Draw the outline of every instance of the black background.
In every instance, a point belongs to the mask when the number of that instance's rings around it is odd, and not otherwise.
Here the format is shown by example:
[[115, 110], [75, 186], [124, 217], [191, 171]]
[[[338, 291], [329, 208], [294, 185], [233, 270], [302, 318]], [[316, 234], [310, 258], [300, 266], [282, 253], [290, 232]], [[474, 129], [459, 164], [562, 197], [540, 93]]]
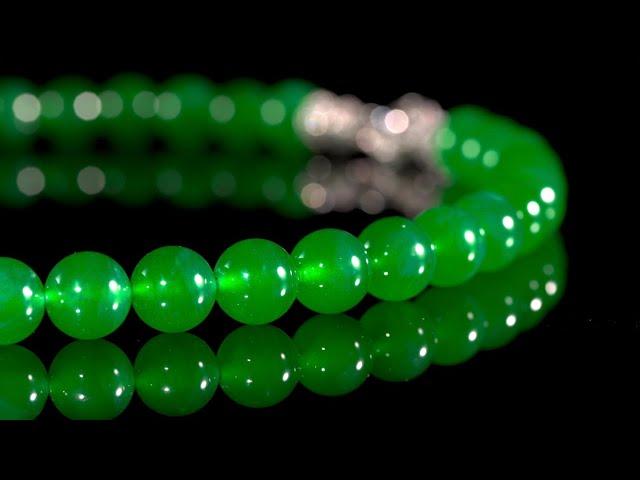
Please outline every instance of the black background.
[[[119, 36], [115, 23], [95, 36], [83, 31], [53, 42], [53, 33], [32, 49], [17, 50], [0, 64], [0, 74], [22, 75], [40, 84], [62, 74], [81, 74], [99, 82], [120, 71], [138, 71], [160, 82], [175, 73], [196, 72], [220, 82], [248, 76], [268, 83], [299, 76], [338, 93], [351, 93], [370, 101], [386, 103], [412, 90], [436, 99], [446, 108], [465, 103], [479, 104], [542, 132], [563, 158], [570, 185], [570, 207], [562, 231], [570, 258], [568, 287], [564, 299], [539, 327], [500, 350], [482, 353], [464, 365], [448, 368], [432, 367], [419, 379], [403, 385], [370, 380], [354, 393], [341, 398], [320, 398], [298, 388], [288, 400], [268, 410], [251, 410], [236, 406], [219, 392], [200, 414], [172, 420], [151, 413], [137, 398], [117, 421], [97, 426], [70, 426], [49, 402], [34, 430], [53, 428], [71, 432], [104, 431], [122, 436], [137, 429], [157, 431], [168, 437], [188, 430], [229, 440], [240, 446], [292, 443], [326, 434], [334, 445], [413, 443], [412, 438], [436, 439], [458, 448], [459, 443], [478, 442], [491, 432], [506, 441], [542, 435], [544, 445], [578, 437], [586, 442], [595, 427], [632, 427], [638, 418], [628, 408], [639, 400], [633, 388], [638, 357], [638, 320], [620, 314], [614, 302], [599, 306], [606, 290], [597, 268], [604, 262], [598, 230], [607, 227], [598, 212], [612, 182], [602, 181], [603, 160], [597, 142], [602, 120], [593, 105], [607, 93], [599, 80], [607, 66], [600, 62], [598, 42], [586, 32], [559, 34], [547, 24], [519, 34], [491, 26], [474, 30], [466, 38], [452, 21], [441, 31], [393, 22], [394, 28], [373, 23], [366, 27], [340, 22], [287, 32], [280, 26], [254, 32], [246, 25], [219, 30], [221, 18], [195, 38], [181, 36], [176, 22], [170, 35], [162, 35], [167, 24], [141, 30], [127, 38]], [[141, 255], [162, 244], [183, 244], [213, 259], [231, 242], [248, 237], [267, 237], [290, 249], [300, 237], [313, 229], [326, 226], [342, 227], [356, 233], [371, 220], [362, 213], [334, 214], [293, 222], [265, 211], [240, 212], [218, 207], [184, 212], [162, 202], [146, 208], [124, 209], [103, 200], [76, 209], [44, 201], [26, 210], [2, 210], [2, 255], [23, 259], [42, 275], [70, 251], [91, 249], [104, 252], [119, 260], [129, 273]], [[44, 322], [39, 332], [26, 343], [47, 364], [67, 340]], [[111, 338], [132, 357], [152, 333], [139, 323], [130, 321]], [[195, 331], [215, 346], [234, 325], [218, 312]], [[301, 308], [281, 323], [290, 331], [307, 316]]]

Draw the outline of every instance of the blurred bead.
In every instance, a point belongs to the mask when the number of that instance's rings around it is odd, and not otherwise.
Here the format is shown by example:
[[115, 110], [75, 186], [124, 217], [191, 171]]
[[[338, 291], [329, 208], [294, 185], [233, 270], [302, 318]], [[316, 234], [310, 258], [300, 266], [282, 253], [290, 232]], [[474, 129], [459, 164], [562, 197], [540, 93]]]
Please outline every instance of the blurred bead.
[[214, 87], [208, 79], [198, 75], [187, 74], [173, 77], [158, 89], [158, 110], [156, 124], [156, 129], [160, 137], [164, 139], [172, 150], [182, 153], [190, 151], [202, 151], [208, 146], [213, 121], [208, 107], [215, 95]]
[[437, 286], [453, 286], [461, 284], [470, 279], [480, 268], [485, 255], [485, 241], [480, 231], [480, 227], [471, 215], [458, 208], [449, 206], [442, 206], [425, 211], [414, 220], [432, 241], [435, 250], [436, 262], [432, 283]]
[[124, 321], [128, 314], [131, 304], [131, 286], [128, 277], [120, 265], [108, 256], [95, 252], [79, 252], [66, 257], [53, 267], [45, 283], [47, 312], [52, 322], [63, 332], [72, 337], [85, 340], [101, 338], [115, 331]]
[[178, 246], [167, 246], [156, 249], [144, 256], [136, 266], [132, 275], [133, 297], [133, 306], [139, 317], [152, 328], [169, 333], [182, 332], [193, 328], [202, 322], [212, 310], [216, 295], [216, 284], [212, 269], [204, 258], [192, 250]]
[[516, 211], [505, 198], [497, 194], [489, 192], [478, 192], [465, 196], [458, 201], [456, 206], [464, 210], [471, 215], [482, 230], [486, 248], [485, 257], [479, 270], [484, 271], [494, 271], [502, 268], [512, 262], [519, 252], [522, 245], [523, 228], [521, 220], [517, 216]]
[[108, 420], [119, 416], [126, 408], [130, 402], [134, 391], [134, 372], [131, 363], [122, 350], [106, 340], [96, 340], [94, 341], [76, 341], [63, 348], [55, 357], [50, 368], [50, 377], [51, 397], [55, 406], [64, 416], [73, 420]]
[[323, 229], [311, 233], [298, 242], [292, 253], [298, 276], [298, 298], [301, 303], [311, 310], [321, 313], [338, 313], [348, 310], [360, 302], [367, 292], [369, 275], [366, 252], [359, 240], [346, 231], [335, 229]]
[[134, 73], [126, 73], [115, 76], [106, 82], [100, 92], [100, 97], [102, 104], [100, 123], [103, 127], [107, 137], [117, 151], [132, 152], [142, 152], [150, 147], [152, 138], [152, 128], [157, 112], [157, 104], [156, 87], [150, 79], [142, 75]]
[[139, 352], [135, 361], [136, 390], [144, 403], [153, 410], [164, 415], [173, 416], [189, 415], [203, 408], [212, 398], [218, 385], [219, 375], [218, 361], [209, 346], [200, 338], [188, 333], [160, 334], [148, 341]]
[[67, 152], [79, 152], [88, 149], [97, 136], [99, 124], [98, 120], [102, 110], [102, 104], [94, 85], [86, 79], [81, 77], [61, 77], [46, 84], [42, 89], [42, 114], [39, 132], [52, 143], [56, 150]]
[[5, 257], [0, 257], [0, 345], [7, 345], [17, 343], [29, 337], [39, 325], [43, 317], [45, 309], [45, 297], [42, 283], [34, 271], [27, 265], [17, 260]]
[[334, 396], [343, 395], [353, 391], [363, 384], [370, 372], [373, 364], [372, 348], [371, 341], [366, 335], [360, 323], [345, 315], [317, 315], [304, 323], [297, 331], [294, 337], [294, 342], [300, 354], [300, 381], [308, 390], [321, 395]]
[[369, 309], [362, 317], [361, 324], [367, 336], [372, 340], [373, 352], [373, 362], [371, 373], [378, 378], [387, 381], [404, 381], [412, 379], [423, 373], [430, 364], [433, 353], [433, 344], [434, 340], [430, 325], [426, 318], [412, 303], [404, 302], [380, 302]]
[[218, 286], [217, 299], [220, 306], [228, 315], [240, 322], [254, 325], [268, 323], [280, 317], [291, 307], [296, 297], [296, 282], [292, 259], [284, 249], [271, 241], [260, 239], [250, 239], [235, 243], [224, 251], [214, 268]]
[[297, 384], [299, 359], [292, 341], [282, 330], [272, 326], [244, 326], [235, 330], [225, 338], [218, 351], [221, 373], [220, 385], [227, 396], [240, 405], [255, 408], [262, 408], [275, 405], [289, 396]]
[[433, 363], [439, 365], [456, 365], [467, 361], [473, 357], [481, 347], [484, 336], [485, 320], [484, 314], [470, 296], [464, 293], [463, 287], [456, 288], [437, 288], [428, 290], [417, 298], [415, 305], [421, 313], [426, 316], [433, 329], [434, 341]]
[[407, 219], [399, 217], [388, 217], [376, 221], [367, 227], [361, 234], [359, 238], [365, 248], [369, 264], [370, 277], [369, 282], [369, 293], [380, 299], [391, 301], [406, 300], [416, 295], [427, 286], [433, 275], [435, 268], [435, 257], [434, 248], [431, 241], [423, 231], [413, 222]]
[[44, 366], [38, 357], [26, 348], [16, 345], [0, 346], [0, 420], [31, 420], [36, 418], [42, 411], [48, 398], [49, 390], [48, 376]]
[[0, 148], [3, 152], [10, 151], [24, 151], [31, 145], [34, 139], [34, 134], [39, 126], [42, 107], [35, 88], [31, 83], [22, 78], [0, 78]]

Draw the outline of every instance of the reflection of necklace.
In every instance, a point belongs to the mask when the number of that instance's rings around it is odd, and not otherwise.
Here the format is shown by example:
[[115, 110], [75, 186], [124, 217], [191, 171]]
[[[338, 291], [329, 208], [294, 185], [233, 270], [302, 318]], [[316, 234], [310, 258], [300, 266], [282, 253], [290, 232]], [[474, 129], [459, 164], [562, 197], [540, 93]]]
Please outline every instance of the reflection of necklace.
[[[234, 244], [221, 254], [214, 268], [196, 252], [184, 247], [162, 247], [143, 257], [130, 278], [113, 259], [96, 252], [79, 252], [62, 259], [51, 271], [44, 286], [29, 266], [11, 258], [0, 258], [0, 345], [23, 341], [36, 329], [46, 310], [53, 323], [66, 334], [79, 339], [96, 339], [110, 334], [122, 324], [132, 305], [142, 321], [163, 332], [186, 331], [204, 321], [216, 301], [230, 317], [247, 324], [267, 324], [283, 315], [296, 299], [311, 310], [320, 313], [343, 313], [359, 303], [367, 292], [383, 300], [404, 300], [415, 296], [428, 285], [453, 286], [466, 282], [479, 271], [496, 270], [510, 263], [518, 254], [530, 252], [559, 227], [564, 215], [567, 193], [562, 165], [544, 139], [528, 129], [475, 107], [455, 108], [447, 116], [436, 104], [416, 96], [405, 96], [390, 108], [365, 105], [350, 97], [339, 97], [296, 81], [268, 87], [245, 81], [217, 88], [200, 78], [182, 77], [170, 81], [158, 91], [141, 76], [118, 77], [97, 92], [86, 81], [70, 79], [52, 83], [40, 92], [18, 81], [0, 82], [0, 148], [23, 149], [39, 134], [56, 148], [72, 150], [88, 145], [96, 136], [106, 136], [116, 148], [138, 150], [154, 135], [164, 138], [169, 148], [201, 151], [209, 141], [217, 141], [223, 149], [244, 150], [258, 144], [284, 154], [298, 152], [304, 143], [311, 149], [346, 152], [355, 148], [369, 155], [377, 167], [366, 170], [344, 167], [344, 175], [315, 178], [313, 171], [301, 172], [300, 196], [307, 207], [319, 210], [340, 206], [340, 178], [367, 185], [360, 198], [362, 207], [375, 210], [386, 201], [406, 212], [417, 212], [415, 203], [406, 200], [408, 157], [439, 186], [443, 173], [454, 187], [444, 194], [449, 204], [428, 209], [412, 220], [400, 216], [376, 220], [357, 237], [343, 230], [327, 229], [309, 233], [289, 253], [269, 240], [251, 239]], [[96, 174], [104, 185], [103, 171], [84, 171], [85, 191], [94, 192]], [[28, 170], [32, 188], [34, 178], [44, 185], [42, 170]]]
[[379, 302], [367, 310], [359, 322], [346, 315], [316, 315], [300, 325], [292, 337], [273, 325], [242, 326], [231, 332], [221, 343], [217, 356], [203, 339], [188, 333], [160, 334], [152, 338], [138, 351], [134, 366], [120, 348], [105, 340], [71, 342], [57, 354], [50, 368], [50, 378], [38, 357], [23, 347], [16, 345], [0, 347], [0, 419], [34, 418], [41, 412], [50, 390], [54, 405], [65, 416], [76, 419], [105, 419], [117, 417], [129, 405], [135, 388], [143, 402], [154, 411], [167, 415], [187, 415], [200, 410], [212, 399], [219, 384], [226, 395], [240, 405], [254, 407], [273, 406], [288, 397], [299, 383], [316, 394], [333, 396], [346, 394], [360, 387], [370, 375], [384, 381], [405, 381], [418, 377], [433, 363], [437, 365], [459, 364], [472, 358], [478, 351], [502, 347], [536, 325], [562, 296], [566, 281], [566, 259], [561, 240], [553, 237], [532, 254], [519, 259], [501, 271], [480, 274], [470, 281], [457, 287], [428, 289], [411, 302]]

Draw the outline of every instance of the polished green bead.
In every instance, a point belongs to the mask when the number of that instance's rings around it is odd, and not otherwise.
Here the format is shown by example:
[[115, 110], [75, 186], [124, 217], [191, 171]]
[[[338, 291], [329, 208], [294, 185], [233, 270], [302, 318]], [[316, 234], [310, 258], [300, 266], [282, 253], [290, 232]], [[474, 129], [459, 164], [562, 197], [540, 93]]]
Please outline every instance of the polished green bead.
[[451, 206], [441, 206], [426, 211], [420, 214], [415, 220], [418, 225], [431, 239], [434, 247], [436, 258], [436, 264], [432, 282], [435, 286], [453, 286], [461, 284], [470, 279], [480, 268], [484, 259], [486, 248], [484, 239], [478, 224], [472, 216], [459, 208]]
[[187, 248], [178, 246], [167, 246], [156, 249], [144, 256], [136, 266], [132, 275], [133, 297], [133, 306], [139, 317], [148, 325], [163, 332], [174, 333], [189, 330], [202, 322], [212, 310], [216, 294], [216, 283], [212, 269], [205, 259], [197, 253]]
[[0, 420], [31, 420], [36, 418], [44, 408], [49, 392], [49, 382], [47, 373], [43, 364], [37, 356], [22, 346], [12, 345], [8, 346], [0, 346]]
[[357, 238], [345, 231], [334, 229], [322, 229], [308, 235], [298, 242], [292, 253], [295, 263], [299, 281], [298, 286], [298, 300], [309, 309], [321, 313], [338, 313], [348, 310], [360, 302], [367, 292], [369, 281], [368, 261], [364, 247]]
[[416, 295], [427, 286], [433, 275], [435, 268], [435, 252], [431, 241], [423, 231], [412, 221], [401, 217], [387, 217], [374, 222], [363, 231], [359, 238], [365, 248], [369, 264], [370, 277], [369, 282], [369, 293], [378, 298], [390, 301], [399, 301], [408, 299]]
[[207, 147], [213, 122], [209, 109], [210, 103], [215, 96], [215, 91], [211, 82], [203, 76], [188, 74], [173, 77], [158, 89], [156, 129], [160, 137], [164, 139], [170, 148], [177, 152], [196, 151], [202, 150]]
[[374, 376], [386, 381], [404, 381], [412, 379], [423, 373], [430, 365], [433, 352], [434, 341], [432, 329], [424, 314], [410, 302], [381, 302], [368, 309], [361, 319], [362, 326], [367, 336], [371, 339], [373, 348], [373, 361], [371, 372]]
[[291, 339], [281, 330], [275, 327], [264, 325], [260, 326], [244, 326], [237, 329], [227, 336], [220, 346], [218, 353], [221, 371], [220, 384], [225, 394], [238, 404], [254, 408], [260, 408], [272, 406], [282, 401], [291, 394], [297, 384], [299, 375], [299, 361], [298, 354]]
[[300, 326], [294, 337], [294, 342], [300, 354], [301, 382], [306, 388], [313, 392], [321, 395], [334, 396], [343, 395], [353, 391], [363, 384], [369, 375], [373, 364], [373, 348], [360, 323], [345, 315], [318, 315], [313, 317]]
[[479, 226], [483, 235], [486, 247], [486, 253], [480, 269], [482, 271], [494, 271], [502, 268], [512, 262], [516, 257], [522, 245], [523, 229], [522, 221], [518, 218], [516, 211], [505, 198], [500, 195], [490, 192], [477, 192], [465, 196], [458, 201], [456, 206], [464, 210], [471, 215]]
[[53, 267], [45, 283], [46, 309], [51, 321], [63, 332], [72, 337], [85, 340], [101, 338], [115, 331], [124, 321], [128, 314], [131, 304], [131, 285], [128, 277], [120, 265], [108, 256], [95, 252], [79, 252], [66, 257]]
[[221, 308], [234, 319], [243, 323], [255, 325], [268, 323], [280, 317], [290, 308], [296, 297], [296, 280], [291, 257], [282, 247], [270, 241], [262, 239], [249, 239], [236, 243], [224, 251], [215, 267], [215, 274], [218, 285], [217, 300]]
[[44, 288], [39, 278], [32, 269], [20, 261], [5, 257], [0, 257], [0, 345], [7, 345], [20, 342], [30, 336], [39, 325], [43, 317], [45, 309], [45, 301]]
[[431, 324], [434, 337], [433, 363], [439, 365], [456, 365], [469, 360], [477, 353], [483, 343], [485, 324], [485, 314], [471, 296], [464, 294], [463, 286], [455, 288], [440, 288], [430, 289], [420, 295], [414, 304]]
[[202, 339], [187, 333], [159, 334], [147, 342], [138, 353], [134, 366], [136, 382], [136, 390], [144, 403], [153, 410], [164, 415], [173, 416], [189, 415], [203, 408], [212, 398], [217, 388], [219, 379], [219, 368], [217, 358], [209, 347]]
[[106, 340], [94, 340], [92, 341], [75, 341], [66, 346], [56, 355], [49, 369], [51, 397], [55, 406], [65, 417], [75, 420], [108, 420], [119, 416], [129, 404], [134, 392], [134, 370], [128, 358], [122, 350]]
[[493, 178], [488, 188], [504, 196], [515, 209], [517, 217], [523, 225], [523, 239], [521, 251], [523, 254], [532, 252], [548, 238], [552, 236], [559, 228], [565, 215], [567, 206], [567, 189], [565, 176], [551, 169], [535, 168], [531, 167], [519, 170]]
[[118, 151], [135, 152], [145, 151], [151, 144], [152, 138], [152, 129], [159, 104], [155, 86], [151, 80], [145, 76], [135, 73], [125, 73], [115, 76], [106, 82], [100, 92], [101, 107], [100, 125], [111, 143]]

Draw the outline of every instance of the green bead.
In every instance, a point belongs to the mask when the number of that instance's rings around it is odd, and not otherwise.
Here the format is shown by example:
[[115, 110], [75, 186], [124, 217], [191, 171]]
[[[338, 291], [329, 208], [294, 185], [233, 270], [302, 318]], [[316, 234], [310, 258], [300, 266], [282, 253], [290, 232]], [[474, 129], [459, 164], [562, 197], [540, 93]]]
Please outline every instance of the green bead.
[[298, 300], [309, 309], [321, 313], [338, 313], [348, 310], [360, 302], [367, 292], [369, 280], [368, 262], [364, 247], [357, 238], [345, 231], [334, 229], [323, 229], [311, 233], [298, 242], [292, 253], [295, 263], [298, 276]]
[[36, 89], [30, 82], [19, 78], [2, 78], [0, 82], [0, 148], [3, 152], [10, 151], [24, 151], [31, 145], [39, 126], [41, 114], [41, 104], [36, 95]]
[[45, 309], [45, 301], [44, 288], [39, 278], [32, 269], [20, 261], [5, 257], [0, 257], [0, 345], [7, 345], [20, 342], [30, 336], [39, 325], [43, 317]]
[[220, 385], [227, 396], [240, 405], [255, 408], [260, 408], [272, 406], [282, 401], [292, 393], [298, 381], [299, 358], [292, 341], [282, 330], [272, 326], [244, 326], [235, 330], [225, 338], [218, 351], [221, 373]]
[[497, 194], [489, 192], [477, 192], [463, 197], [457, 202], [456, 206], [464, 210], [471, 215], [482, 230], [486, 247], [486, 253], [480, 269], [482, 271], [494, 271], [502, 268], [512, 262], [519, 252], [522, 245], [523, 227], [516, 211], [505, 198]]
[[215, 273], [218, 286], [217, 299], [220, 306], [228, 315], [240, 322], [254, 325], [268, 323], [280, 317], [291, 307], [296, 297], [296, 283], [292, 259], [284, 249], [271, 241], [260, 239], [250, 239], [235, 243], [223, 252], [215, 267]]
[[431, 241], [427, 236], [413, 221], [400, 217], [388, 217], [376, 221], [367, 227], [361, 234], [359, 238], [365, 248], [369, 264], [370, 277], [369, 282], [369, 293], [378, 298], [390, 301], [399, 301], [408, 299], [416, 295], [427, 286], [433, 275], [435, 268], [435, 257], [434, 248]]
[[471, 296], [464, 294], [460, 287], [456, 288], [437, 288], [428, 290], [418, 297], [414, 305], [426, 316], [432, 326], [434, 341], [433, 363], [439, 365], [456, 365], [469, 360], [477, 353], [481, 346], [484, 338], [485, 316]]
[[148, 78], [142, 75], [134, 73], [125, 73], [113, 77], [104, 84], [99, 94], [102, 106], [100, 123], [108, 139], [118, 151], [139, 152], [145, 151], [151, 144], [152, 136], [152, 128], [155, 118], [158, 101], [153, 82]]
[[343, 395], [353, 391], [363, 384], [371, 370], [373, 361], [371, 340], [366, 336], [361, 324], [355, 320], [345, 315], [317, 315], [304, 323], [297, 331], [294, 337], [294, 342], [300, 354], [301, 382], [306, 388], [313, 392], [321, 395], [334, 396]]
[[567, 280], [567, 255], [560, 235], [556, 234], [546, 241], [533, 253], [518, 259], [509, 269], [510, 281], [517, 287], [519, 296], [524, 300], [525, 311], [522, 315], [520, 326], [521, 331], [526, 331], [536, 326], [557, 303], [563, 295]]
[[188, 74], [173, 77], [159, 89], [156, 128], [159, 136], [165, 140], [170, 148], [178, 152], [195, 151], [202, 150], [207, 147], [213, 122], [209, 109], [209, 104], [215, 95], [214, 88], [209, 80], [201, 76]]
[[55, 357], [50, 368], [50, 379], [51, 397], [55, 406], [65, 417], [75, 420], [108, 420], [119, 416], [126, 408], [130, 402], [134, 392], [134, 371], [129, 359], [122, 350], [106, 340], [94, 340], [92, 341], [75, 341], [63, 348]]
[[0, 346], [0, 420], [33, 420], [42, 412], [49, 394], [49, 382], [47, 373], [43, 364], [37, 356], [22, 346], [13, 345], [9, 346]]
[[128, 314], [131, 304], [131, 286], [128, 277], [120, 265], [108, 256], [94, 252], [79, 252], [66, 257], [53, 267], [45, 283], [47, 313], [54, 324], [63, 332], [72, 337], [84, 340], [101, 338], [115, 331], [124, 321]]
[[485, 242], [478, 225], [472, 216], [459, 208], [450, 206], [441, 206], [426, 211], [420, 214], [415, 220], [418, 225], [431, 239], [434, 246], [436, 258], [436, 264], [432, 283], [437, 286], [453, 286], [461, 284], [470, 279], [480, 268], [485, 255]]
[[137, 391], [143, 402], [151, 409], [164, 415], [173, 416], [189, 415], [203, 408], [212, 398], [217, 388], [219, 377], [218, 361], [210, 348], [202, 339], [187, 333], [161, 334], [148, 341], [139, 352], [134, 365]]
[[133, 294], [133, 306], [139, 317], [148, 325], [163, 332], [173, 333], [185, 331], [193, 328], [202, 322], [212, 310], [216, 294], [216, 284], [213, 272], [206, 260], [197, 253], [187, 248], [178, 246], [168, 246], [159, 248], [145, 255], [135, 268], [132, 276]]
[[431, 363], [434, 339], [431, 327], [426, 318], [412, 303], [404, 302], [380, 302], [369, 309], [361, 319], [362, 326], [367, 336], [372, 340], [373, 350], [373, 361], [371, 372], [376, 377], [386, 381], [404, 381], [412, 379], [423, 373]]

